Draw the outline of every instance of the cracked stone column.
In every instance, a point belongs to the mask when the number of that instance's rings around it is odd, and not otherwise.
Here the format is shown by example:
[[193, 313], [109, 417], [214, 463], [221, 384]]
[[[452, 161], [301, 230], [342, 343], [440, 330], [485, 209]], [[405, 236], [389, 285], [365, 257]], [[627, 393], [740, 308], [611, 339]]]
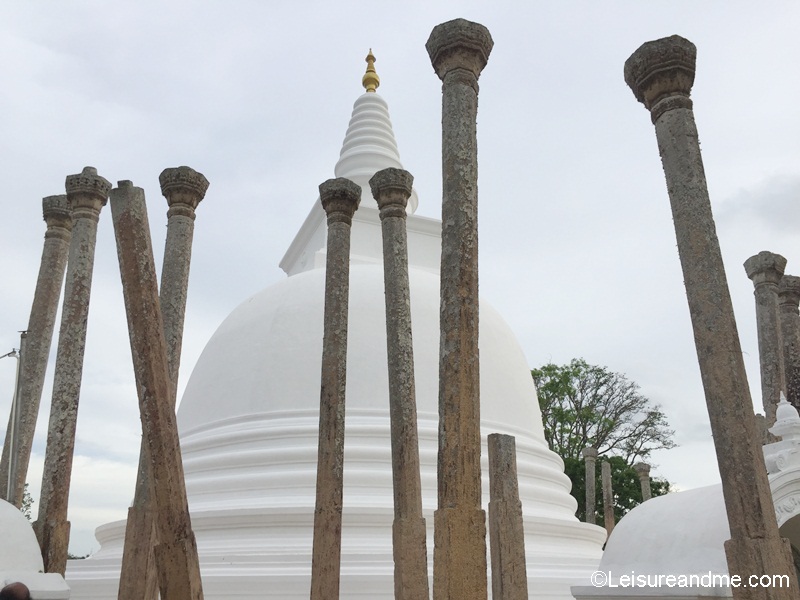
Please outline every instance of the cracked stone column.
[[422, 505], [410, 302], [406, 221], [406, 205], [412, 191], [413, 175], [401, 169], [387, 168], [376, 173], [369, 181], [372, 193], [379, 207], [382, 226], [383, 244], [389, 387], [394, 504], [393, 541], [395, 599], [400, 600], [429, 600], [426, 540], [426, 525], [422, 513]]
[[337, 600], [339, 596], [341, 557], [341, 545], [346, 379], [349, 290], [349, 261], [352, 218], [360, 202], [361, 187], [346, 178], [329, 179], [319, 186], [321, 203], [327, 215], [327, 244], [323, 342], [321, 380], [319, 438], [312, 558], [311, 600]]
[[754, 283], [761, 378], [762, 402], [768, 428], [775, 423], [775, 414], [781, 391], [785, 390], [784, 373], [783, 346], [781, 332], [778, 301], [778, 286], [786, 265], [786, 259], [782, 256], [766, 251], [762, 251], [746, 260], [744, 266], [747, 275]]
[[162, 319], [153, 317], [162, 314], [160, 304], [144, 191], [128, 181], [120, 181], [117, 188], [111, 191], [111, 205], [130, 340], [134, 371], [138, 390], [143, 433], [150, 472], [156, 484], [152, 488], [156, 512], [157, 545], [155, 551], [161, 597], [173, 600], [201, 600], [203, 595], [195, 537], [191, 526], [173, 397], [173, 388], [170, 378], [166, 344]]
[[[170, 399], [173, 410], [176, 404], [179, 370], [191, 258], [195, 211], [208, 189], [209, 182], [202, 174], [186, 166], [164, 169], [159, 178], [162, 192], [169, 205], [167, 231], [159, 299], [167, 350], [171, 390]], [[134, 503], [129, 510], [119, 588], [119, 600], [157, 599], [158, 585], [153, 550], [155, 543], [155, 507], [150, 488], [152, 479], [146, 454], [146, 444], [142, 440]]]
[[651, 468], [649, 464], [643, 462], [639, 462], [632, 465], [637, 474], [640, 482], [643, 502], [651, 499], [652, 495], [650, 476], [650, 472]]
[[[47, 226], [39, 271], [27, 331], [24, 350], [20, 352], [19, 403], [19, 413], [17, 421], [16, 456], [11, 457], [8, 435], [5, 442], [0, 469], [0, 489], [2, 497], [20, 508], [22, 501], [47, 365], [72, 234], [72, 214], [66, 195], [47, 196], [42, 200], [43, 216]], [[13, 459], [12, 489], [7, 489], [9, 472]]]
[[493, 44], [489, 31], [483, 26], [460, 18], [436, 26], [425, 45], [436, 73], [442, 81], [442, 166], [443, 182], [440, 328], [438, 507], [434, 516], [434, 571], [433, 596], [435, 600], [483, 600], [487, 598], [486, 521], [481, 505], [480, 420], [478, 326], [479, 322], [477, 200], [477, 142], [476, 125], [479, 75], [487, 63]]
[[492, 576], [492, 600], [528, 600], [528, 591], [522, 507], [519, 494], [515, 440], [514, 436], [496, 434], [488, 435], [488, 449], [490, 485], [489, 524]]
[[68, 257], [62, 314], [57, 350], [53, 389], [38, 518], [34, 526], [42, 550], [45, 572], [65, 573], [69, 539], [68, 504], [82, 374], [98, 220], [102, 207], [106, 204], [111, 184], [92, 167], [85, 167], [81, 174], [67, 176], [66, 181], [67, 199], [72, 208], [73, 225]]
[[611, 473], [611, 466], [609, 462], [605, 460], [601, 462], [601, 476], [604, 512], [604, 524], [608, 534], [610, 537], [615, 525], [614, 504]]
[[695, 73], [696, 47], [678, 35], [643, 44], [625, 63], [625, 80], [638, 100], [650, 111], [666, 178], [700, 369], [719, 467], [731, 536], [725, 545], [730, 575], [774, 574], [789, 575], [792, 588], [733, 588], [734, 600], [749, 598], [789, 599], [796, 594], [797, 584], [789, 544], [779, 536], [760, 441], [755, 432], [755, 422], [737, 329], [709, 199], [690, 95]]
[[596, 524], [596, 461], [598, 454], [597, 448], [588, 447], [582, 450], [582, 454], [585, 462], [585, 519], [587, 523]]
[[785, 274], [781, 279], [778, 290], [780, 318], [784, 357], [784, 367], [787, 401], [796, 408], [800, 407], [800, 312], [798, 308], [800, 301], [800, 277]]

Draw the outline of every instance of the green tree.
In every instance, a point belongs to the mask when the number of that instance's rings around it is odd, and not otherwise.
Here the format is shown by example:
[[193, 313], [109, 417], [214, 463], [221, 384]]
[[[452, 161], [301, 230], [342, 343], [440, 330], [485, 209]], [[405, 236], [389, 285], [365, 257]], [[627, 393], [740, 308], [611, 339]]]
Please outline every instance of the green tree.
[[[572, 494], [578, 502], [577, 518], [585, 521], [585, 468], [581, 450], [591, 446], [598, 450], [596, 498], [597, 522], [602, 525], [602, 495], [600, 491], [600, 462], [608, 459], [612, 468], [612, 484], [615, 500], [615, 515], [618, 519], [643, 500], [638, 476], [632, 466], [636, 462], [647, 459], [654, 450], [674, 448], [673, 431], [660, 407], [639, 392], [639, 386], [621, 374], [610, 371], [605, 367], [590, 365], [582, 359], [574, 359], [567, 365], [548, 364], [531, 372], [536, 386], [544, 428], [545, 438], [551, 450], [560, 455], [564, 461], [566, 473], [572, 481]], [[659, 478], [651, 478], [653, 497], [669, 492], [670, 482]]]

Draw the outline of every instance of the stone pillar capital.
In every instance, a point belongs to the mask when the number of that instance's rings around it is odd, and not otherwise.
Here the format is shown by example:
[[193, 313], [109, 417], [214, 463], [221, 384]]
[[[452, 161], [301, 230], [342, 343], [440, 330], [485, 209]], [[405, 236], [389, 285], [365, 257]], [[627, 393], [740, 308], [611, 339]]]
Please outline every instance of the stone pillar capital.
[[647, 42], [634, 52], [625, 63], [624, 70], [625, 81], [632, 90], [637, 100], [643, 104], [650, 111], [653, 124], [664, 112], [677, 108], [691, 108], [690, 92], [694, 81], [696, 60], [696, 47], [691, 41], [676, 35]]
[[426, 48], [437, 76], [443, 81], [448, 73], [457, 70], [463, 70], [472, 74], [476, 81], [487, 62], [493, 43], [489, 30], [483, 25], [462, 19], [455, 19], [436, 26], [432, 31], [426, 44]]
[[582, 449], [581, 454], [585, 460], [595, 460], [598, 456], [598, 452], [596, 448], [590, 447]]
[[353, 216], [360, 203], [361, 193], [361, 187], [350, 180], [345, 178], [328, 179], [319, 186], [320, 198], [322, 206], [328, 217], [328, 222], [342, 221], [350, 224]]
[[72, 227], [72, 211], [66, 195], [54, 195], [42, 198], [43, 219], [47, 223], [48, 233], [52, 233], [56, 230], [65, 230], [61, 233], [67, 233], [71, 231]]
[[640, 478], [649, 476], [651, 468], [649, 464], [642, 462], [638, 462], [633, 465], [633, 469], [635, 470], [637, 474]]
[[800, 303], [800, 277], [789, 275], [783, 275], [780, 281], [778, 289], [779, 300], [780, 306], [790, 306], [797, 310]]
[[209, 182], [204, 175], [186, 166], [181, 166], [176, 168], [167, 168], [160, 174], [159, 179], [162, 193], [167, 200], [170, 209], [177, 206], [189, 208], [190, 216], [194, 216], [194, 211], [204, 196], [209, 186]]
[[112, 185], [109, 181], [98, 175], [96, 168], [87, 166], [78, 174], [67, 176], [65, 184], [68, 201], [74, 212], [83, 209], [88, 209], [93, 212], [99, 213], [100, 209], [106, 204]]
[[747, 259], [744, 264], [744, 267], [748, 277], [752, 280], [755, 286], [766, 283], [778, 285], [783, 275], [787, 261], [783, 256], [767, 251], [762, 251], [757, 254]]
[[397, 216], [405, 218], [408, 199], [411, 195], [414, 177], [407, 171], [396, 168], [386, 168], [376, 173], [369, 181], [372, 194], [376, 201], [381, 212], [381, 219], [385, 216]]

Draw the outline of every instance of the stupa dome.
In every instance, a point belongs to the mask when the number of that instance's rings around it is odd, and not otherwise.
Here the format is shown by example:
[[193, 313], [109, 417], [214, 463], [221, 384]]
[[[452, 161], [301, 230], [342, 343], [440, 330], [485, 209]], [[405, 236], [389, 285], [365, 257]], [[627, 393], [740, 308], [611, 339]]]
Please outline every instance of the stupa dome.
[[[309, 598], [318, 437], [325, 270], [326, 222], [317, 200], [280, 264], [290, 277], [248, 298], [228, 316], [213, 335], [194, 368], [177, 413], [189, 504], [200, 557], [205, 597], [211, 600], [237, 598]], [[367, 185], [353, 220], [351, 249], [341, 582], [341, 600], [394, 598], [392, 544], [393, 503], [381, 223]], [[494, 432], [514, 435], [526, 538], [529, 585], [539, 598], [571, 598], [569, 587], [596, 569], [605, 537], [604, 529], [578, 521], [561, 459], [546, 446], [529, 366], [511, 329], [488, 303], [480, 301], [481, 428], [483, 439], [484, 506], [488, 501], [486, 436]], [[408, 210], [409, 271], [423, 505], [428, 528], [428, 561], [432, 563], [438, 437], [439, 273], [441, 221], [413, 215], [416, 195]], [[374, 91], [358, 97], [336, 172], [363, 186], [377, 170], [401, 166], [385, 101]], [[115, 598], [125, 523], [121, 521], [97, 529], [101, 550], [90, 559], [71, 564], [67, 575], [77, 598]]]

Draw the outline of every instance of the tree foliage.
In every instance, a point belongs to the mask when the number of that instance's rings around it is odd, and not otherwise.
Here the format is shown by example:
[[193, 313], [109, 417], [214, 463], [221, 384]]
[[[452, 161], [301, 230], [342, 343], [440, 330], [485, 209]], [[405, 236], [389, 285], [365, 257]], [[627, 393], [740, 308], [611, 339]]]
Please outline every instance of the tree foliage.
[[666, 417], [660, 407], [638, 392], [639, 386], [622, 375], [602, 367], [590, 365], [582, 359], [573, 359], [569, 365], [548, 364], [532, 371], [543, 421], [545, 437], [551, 449], [563, 458], [581, 459], [581, 450], [590, 446], [597, 449], [599, 455], [613, 455], [622, 457], [627, 465], [648, 457], [653, 450], [672, 448], [674, 431], [670, 429]]
[[29, 491], [28, 487], [28, 483], [24, 483], [23, 497], [20, 510], [27, 519], [29, 521], [33, 520], [32, 519], [31, 511], [34, 501]]
[[[548, 364], [531, 371], [537, 391], [546, 440], [550, 448], [564, 459], [565, 472], [572, 482], [572, 494], [578, 502], [577, 517], [585, 521], [585, 464], [581, 453], [584, 448], [593, 447], [598, 450], [595, 478], [596, 482], [595, 510], [597, 523], [603, 525], [603, 513], [601, 485], [601, 461], [609, 460], [611, 469], [616, 521], [643, 500], [638, 475], [633, 468], [634, 463], [648, 458], [653, 450], [674, 448], [673, 431], [660, 407], [641, 394], [638, 385], [621, 374], [612, 372], [604, 367], [590, 365], [582, 359], [574, 359], [567, 365]], [[652, 496], [669, 493], [670, 485], [666, 479], [651, 478]]]

